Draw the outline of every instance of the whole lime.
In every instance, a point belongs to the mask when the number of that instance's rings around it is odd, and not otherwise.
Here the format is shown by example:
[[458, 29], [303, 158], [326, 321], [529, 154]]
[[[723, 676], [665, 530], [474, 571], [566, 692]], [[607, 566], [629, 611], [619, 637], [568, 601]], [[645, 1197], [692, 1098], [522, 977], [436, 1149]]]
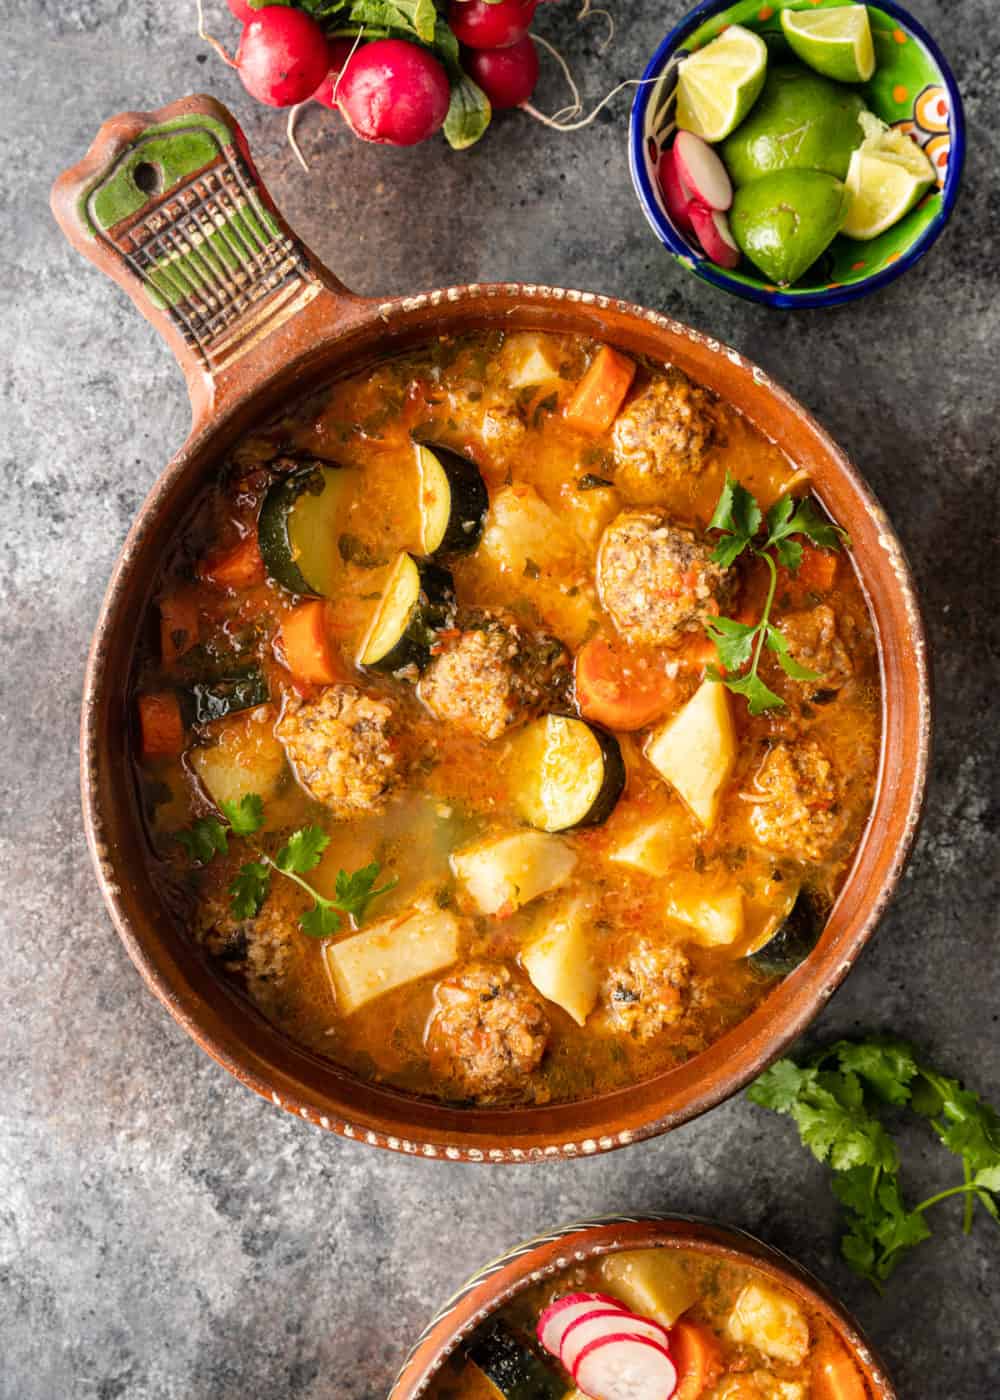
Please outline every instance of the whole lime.
[[749, 115], [721, 145], [722, 155], [734, 184], [742, 185], [779, 170], [815, 169], [843, 179], [846, 175], [852, 153], [864, 136], [857, 117], [866, 107], [857, 91], [819, 75], [798, 64], [785, 64], [770, 69], [761, 94]]
[[743, 254], [777, 285], [788, 285], [798, 280], [828, 246], [843, 224], [850, 202], [845, 184], [830, 174], [814, 170], [782, 170], [762, 177], [736, 190], [730, 216], [732, 233]]

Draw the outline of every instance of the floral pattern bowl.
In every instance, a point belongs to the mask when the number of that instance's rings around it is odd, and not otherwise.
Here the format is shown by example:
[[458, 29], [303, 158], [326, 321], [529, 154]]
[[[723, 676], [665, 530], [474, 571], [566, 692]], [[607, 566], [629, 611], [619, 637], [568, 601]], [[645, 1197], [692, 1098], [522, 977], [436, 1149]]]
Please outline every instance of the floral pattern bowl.
[[[738, 23], [759, 33], [772, 50], [783, 52], [780, 10], [813, 8], [817, 0], [736, 0], [703, 0], [662, 42], [646, 68], [631, 111], [629, 139], [630, 165], [634, 186], [649, 223], [666, 248], [684, 267], [716, 286], [763, 304], [781, 307], [826, 307], [848, 302], [886, 285], [916, 263], [941, 234], [956, 202], [964, 160], [965, 130], [961, 98], [951, 70], [934, 41], [918, 22], [891, 0], [868, 5], [877, 61], [875, 75], [860, 88], [869, 108], [887, 124], [904, 129], [922, 146], [937, 172], [937, 184], [899, 222], [868, 243], [839, 236], [794, 286], [778, 288], [753, 271], [747, 262], [729, 272], [708, 259], [698, 245], [680, 232], [668, 214], [656, 173], [661, 152], [674, 133], [673, 98], [679, 61], [715, 38], [728, 25]], [[826, 0], [825, 8], [847, 4], [851, 0]]]

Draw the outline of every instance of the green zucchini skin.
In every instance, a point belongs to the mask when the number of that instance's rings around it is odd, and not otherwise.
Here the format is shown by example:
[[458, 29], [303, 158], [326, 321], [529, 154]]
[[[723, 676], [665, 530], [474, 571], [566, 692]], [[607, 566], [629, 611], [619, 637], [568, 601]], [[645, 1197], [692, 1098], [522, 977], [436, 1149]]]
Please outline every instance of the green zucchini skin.
[[[517, 804], [529, 826], [549, 832], [567, 832], [599, 824], [606, 820], [621, 796], [626, 780], [625, 765], [617, 738], [611, 733], [575, 715], [552, 712], [528, 723], [513, 741], [512, 755], [516, 770], [511, 779]], [[563, 734], [571, 740], [570, 757], [562, 759], [558, 779], [547, 762], [552, 725], [564, 727]], [[599, 785], [592, 796], [582, 782], [579, 761], [586, 761], [588, 773], [594, 758], [593, 746], [596, 742], [600, 763]], [[539, 801], [538, 764], [545, 764], [549, 801]]]
[[310, 457], [299, 467], [274, 482], [266, 494], [258, 519], [258, 544], [268, 575], [292, 593], [308, 596], [324, 596], [314, 581], [306, 578], [295, 559], [295, 553], [289, 531], [292, 513], [296, 504], [304, 494], [321, 495], [330, 483], [327, 473], [345, 470], [337, 463], [323, 459]]
[[531, 1350], [502, 1321], [494, 1320], [481, 1326], [464, 1346], [465, 1355], [486, 1377], [504, 1400], [564, 1400], [568, 1393], [568, 1386], [546, 1363]]
[[748, 956], [747, 961], [760, 972], [768, 976], [785, 976], [792, 972], [813, 952], [821, 937], [826, 920], [817, 900], [809, 891], [801, 889], [789, 913], [765, 945]]
[[251, 709], [268, 702], [270, 698], [268, 685], [265, 677], [259, 669], [253, 668], [240, 675], [192, 685], [179, 692], [182, 714], [188, 726], [206, 724], [242, 710]]
[[600, 745], [604, 767], [604, 781], [596, 799], [587, 813], [572, 829], [602, 824], [611, 814], [623, 792], [626, 780], [626, 769], [619, 742], [615, 735], [594, 725], [588, 725]]
[[417, 446], [431, 452], [437, 460], [447, 480], [449, 496], [448, 522], [443, 536], [430, 557], [441, 558], [468, 553], [475, 549], [482, 535], [489, 507], [488, 492], [478, 468], [475, 464], [452, 450], [429, 441], [417, 440]]
[[363, 669], [381, 672], [395, 672], [410, 666], [422, 671], [430, 662], [431, 650], [438, 632], [452, 624], [456, 605], [453, 577], [448, 570], [426, 559], [414, 559], [420, 579], [420, 590], [417, 601], [412, 607], [396, 643], [378, 659], [370, 662], [360, 661]]

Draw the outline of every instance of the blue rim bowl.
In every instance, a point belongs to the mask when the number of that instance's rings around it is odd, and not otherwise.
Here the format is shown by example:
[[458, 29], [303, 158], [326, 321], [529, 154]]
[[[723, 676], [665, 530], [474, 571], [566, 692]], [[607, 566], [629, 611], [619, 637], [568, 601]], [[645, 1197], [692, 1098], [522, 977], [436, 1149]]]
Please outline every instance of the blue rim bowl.
[[[629, 133], [629, 162], [633, 185], [648, 222], [667, 250], [687, 269], [716, 287], [759, 303], [780, 308], [831, 307], [850, 302], [888, 285], [919, 261], [942, 233], [957, 200], [965, 154], [965, 122], [960, 93], [951, 69], [934, 40], [917, 20], [892, 0], [879, 0], [868, 9], [876, 15], [880, 12], [921, 48], [924, 62], [935, 70], [945, 104], [946, 133], [931, 140], [947, 140], [946, 169], [937, 189], [926, 201], [934, 206], [908, 244], [862, 275], [843, 282], [823, 281], [824, 254], [805, 276], [810, 278], [818, 268], [822, 286], [778, 288], [743, 268], [730, 272], [709, 260], [698, 244], [686, 238], [669, 217], [658, 189], [654, 163], [660, 152], [656, 134], [671, 135], [672, 125], [659, 134], [649, 128], [676, 80], [677, 63], [691, 51], [687, 46], [693, 34], [726, 11], [740, 12], [732, 22], [747, 22], [749, 5], [728, 0], [703, 0], [666, 35], [648, 64], [631, 109]], [[771, 20], [782, 7], [808, 8], [801, 0], [774, 0], [773, 4], [760, 4]], [[909, 121], [908, 126], [925, 146], [931, 133]], [[879, 239], [867, 244], [843, 240], [859, 252], [872, 248]]]

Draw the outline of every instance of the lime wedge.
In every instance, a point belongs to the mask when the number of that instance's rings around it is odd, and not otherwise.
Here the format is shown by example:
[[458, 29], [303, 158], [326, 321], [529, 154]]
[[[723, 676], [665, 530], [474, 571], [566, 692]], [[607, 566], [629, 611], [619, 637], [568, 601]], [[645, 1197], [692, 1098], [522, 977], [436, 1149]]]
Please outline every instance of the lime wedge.
[[681, 62], [678, 71], [677, 96], [677, 125], [710, 142], [719, 141], [733, 131], [745, 117], [756, 100], [764, 83], [767, 67], [767, 48], [760, 36], [735, 23], [710, 43]]
[[876, 62], [867, 8], [863, 3], [836, 8], [808, 11], [795, 11], [783, 7], [780, 16], [781, 26], [788, 44], [800, 59], [820, 74], [847, 83], [868, 81], [874, 73]]
[[901, 130], [889, 128], [866, 112], [861, 119], [866, 136], [861, 146], [853, 153], [846, 180], [849, 201], [848, 212], [842, 230], [847, 236], [859, 240], [873, 239], [900, 220], [918, 201], [926, 190], [935, 184], [936, 178], [933, 166], [923, 150]]

